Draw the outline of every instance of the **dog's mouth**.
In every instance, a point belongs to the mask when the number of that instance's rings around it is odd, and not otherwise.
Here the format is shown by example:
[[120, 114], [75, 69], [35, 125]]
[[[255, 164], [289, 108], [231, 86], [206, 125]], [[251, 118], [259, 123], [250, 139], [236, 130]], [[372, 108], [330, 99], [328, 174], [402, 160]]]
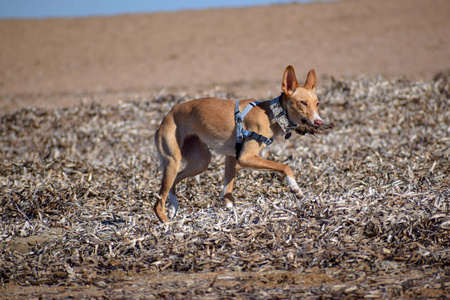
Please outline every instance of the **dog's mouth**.
[[307, 119], [302, 119], [301, 122], [301, 124], [310, 126], [315, 127], [317, 126], [314, 124], [314, 123]]
[[324, 123], [321, 125], [316, 125], [310, 121], [306, 119], [302, 119], [300, 125], [299, 123], [295, 129], [295, 132], [299, 134], [304, 135], [307, 133], [316, 136], [316, 134], [322, 134], [323, 130], [335, 128], [333, 123]]

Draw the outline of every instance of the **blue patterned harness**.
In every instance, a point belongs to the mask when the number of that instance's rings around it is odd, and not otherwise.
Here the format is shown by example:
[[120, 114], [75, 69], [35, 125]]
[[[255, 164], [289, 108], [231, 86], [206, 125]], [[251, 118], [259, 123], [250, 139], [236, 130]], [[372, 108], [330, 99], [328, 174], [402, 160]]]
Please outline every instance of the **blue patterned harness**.
[[269, 139], [266, 137], [256, 133], [257, 132], [250, 131], [243, 128], [243, 122], [244, 118], [251, 109], [262, 102], [256, 101], [252, 102], [248, 105], [245, 108], [241, 113], [239, 107], [239, 99], [235, 105], [235, 120], [237, 128], [236, 135], [236, 158], [239, 158], [240, 153], [242, 149], [242, 142], [244, 138], [254, 139], [263, 143], [267, 146], [271, 145], [273, 143], [273, 139]]

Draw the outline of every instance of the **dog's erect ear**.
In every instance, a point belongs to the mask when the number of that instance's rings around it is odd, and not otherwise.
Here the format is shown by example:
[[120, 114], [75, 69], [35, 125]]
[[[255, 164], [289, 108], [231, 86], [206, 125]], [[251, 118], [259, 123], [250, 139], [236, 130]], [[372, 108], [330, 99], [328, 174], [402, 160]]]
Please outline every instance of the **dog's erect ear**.
[[286, 69], [284, 73], [282, 85], [282, 91], [286, 94], [288, 95], [292, 95], [295, 91], [299, 85], [298, 84], [295, 74], [294, 69], [290, 64]]
[[308, 74], [307, 77], [304, 87], [308, 89], [312, 89], [315, 90], [316, 84], [316, 77], [315, 70], [313, 69], [311, 69]]

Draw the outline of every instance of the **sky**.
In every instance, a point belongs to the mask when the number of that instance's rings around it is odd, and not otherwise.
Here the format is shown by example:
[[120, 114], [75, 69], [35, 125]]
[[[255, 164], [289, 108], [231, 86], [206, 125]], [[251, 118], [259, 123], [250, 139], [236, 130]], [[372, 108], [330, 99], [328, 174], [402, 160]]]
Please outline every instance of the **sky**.
[[214, 1], [196, 0], [171, 0], [167, 1], [157, 0], [57, 0], [0, 0], [0, 18], [4, 19], [19, 18], [38, 18], [61, 17], [78, 17], [97, 16], [112, 15], [132, 13], [142, 13], [162, 11], [171, 11], [212, 8], [227, 7], [238, 7], [279, 3], [304, 2], [309, 2], [313, 0], [299, 0], [295, 1], [289, 0], [218, 0]]

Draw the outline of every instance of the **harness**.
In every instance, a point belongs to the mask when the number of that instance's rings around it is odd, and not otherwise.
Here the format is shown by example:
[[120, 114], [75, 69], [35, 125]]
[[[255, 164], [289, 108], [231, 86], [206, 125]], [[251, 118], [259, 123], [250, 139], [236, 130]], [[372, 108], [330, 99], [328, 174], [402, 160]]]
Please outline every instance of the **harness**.
[[[235, 109], [236, 135], [236, 143], [235, 147], [236, 151], [236, 158], [239, 158], [240, 153], [242, 149], [242, 143], [244, 138], [253, 139], [263, 143], [267, 146], [271, 145], [273, 143], [273, 139], [270, 139], [255, 132], [247, 130], [243, 128], [243, 122], [244, 118], [252, 108], [256, 106], [262, 102], [258, 101], [255, 101], [246, 106], [244, 110], [240, 113], [239, 106], [239, 99], [235, 105]], [[281, 106], [279, 99], [280, 97], [274, 98], [276, 99], [271, 100], [270, 107], [274, 115], [275, 119], [282, 129], [286, 135], [285, 136], [286, 139], [290, 138], [291, 132], [297, 125], [290, 122], [284, 110]]]

